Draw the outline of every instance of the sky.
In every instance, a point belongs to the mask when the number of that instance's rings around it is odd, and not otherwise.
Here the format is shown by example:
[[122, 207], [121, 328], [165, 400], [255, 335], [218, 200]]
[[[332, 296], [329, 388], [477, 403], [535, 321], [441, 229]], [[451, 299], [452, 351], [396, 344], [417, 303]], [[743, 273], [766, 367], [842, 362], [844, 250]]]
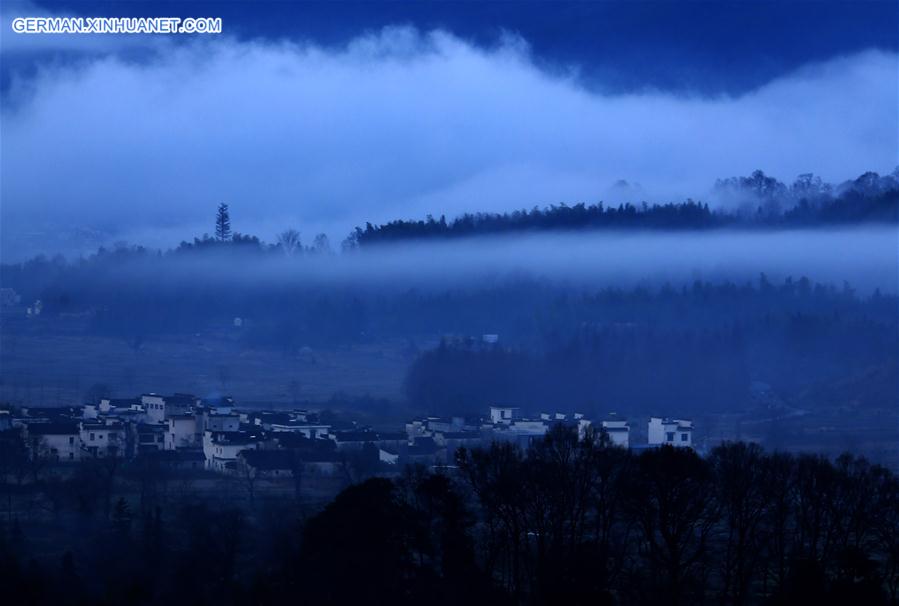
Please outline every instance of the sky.
[[[307, 243], [320, 230], [338, 239], [363, 222], [477, 211], [503, 211], [549, 204], [644, 199], [664, 201], [706, 197], [715, 179], [762, 170], [787, 182], [809, 171], [835, 183], [871, 170], [887, 174], [896, 167], [899, 99], [897, 3], [893, 2], [309, 2], [79, 2], [3, 3], [0, 39], [0, 256], [12, 260], [41, 251], [75, 254], [115, 240], [164, 247], [209, 231], [218, 202], [230, 204], [234, 229], [270, 240], [285, 227], [298, 227]], [[221, 16], [224, 32], [214, 36], [18, 36], [9, 29], [12, 16]], [[622, 178], [632, 187], [613, 187]]]

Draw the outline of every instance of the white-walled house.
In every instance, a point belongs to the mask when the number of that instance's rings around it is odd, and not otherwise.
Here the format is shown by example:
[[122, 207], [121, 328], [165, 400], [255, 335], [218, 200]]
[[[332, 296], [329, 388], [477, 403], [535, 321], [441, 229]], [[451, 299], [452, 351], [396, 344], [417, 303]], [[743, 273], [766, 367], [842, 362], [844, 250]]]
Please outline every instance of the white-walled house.
[[652, 446], [665, 445], [665, 444], [677, 447], [688, 447], [692, 448], [692, 438], [693, 424], [691, 420], [677, 419], [672, 419], [656, 417], [651, 417], [648, 426], [648, 444]]
[[37, 458], [45, 458], [60, 462], [73, 462], [81, 459], [81, 442], [78, 424], [74, 422], [70, 423], [48, 422], [44, 423], [31, 423], [26, 426], [26, 442], [31, 456]]
[[493, 427], [492, 438], [495, 440], [502, 440], [518, 443], [522, 448], [526, 448], [536, 439], [541, 438], [546, 435], [551, 423], [544, 420], [537, 420], [519, 419], [507, 424], [500, 423]]
[[173, 416], [191, 413], [195, 407], [199, 404], [199, 400], [195, 397], [187, 394], [176, 394], [169, 396], [163, 396], [153, 393], [148, 394], [143, 394], [140, 399], [140, 404], [146, 411], [149, 422], [156, 423], [163, 423], [168, 417]]
[[203, 431], [224, 432], [237, 432], [240, 428], [240, 415], [229, 413], [210, 413], [204, 416], [204, 422]]
[[151, 423], [130, 423], [129, 425], [133, 430], [136, 437], [136, 449], [133, 454], [159, 451], [165, 449], [166, 427], [162, 425]]
[[126, 439], [125, 428], [121, 423], [100, 423], [83, 421], [80, 425], [80, 433], [82, 453], [96, 457], [125, 456]]
[[509, 406], [490, 406], [490, 419], [493, 424], [510, 424], [516, 419], [520, 418], [520, 408]]
[[155, 394], [142, 394], [140, 400], [146, 411], [148, 421], [152, 423], [162, 423], [165, 418], [165, 399], [163, 396]]
[[433, 433], [428, 429], [429, 417], [421, 417], [411, 420], [405, 424], [405, 428], [408, 441], [411, 441], [419, 437], [429, 437]]
[[629, 440], [630, 428], [626, 420], [615, 419], [613, 420], [606, 420], [602, 421], [602, 429], [607, 434], [612, 445], [625, 448], [629, 448]]
[[138, 422], [146, 422], [146, 409], [141, 403], [140, 398], [110, 398], [101, 398], [97, 404], [88, 404], [83, 407], [81, 417], [87, 420], [111, 416], [121, 417], [127, 415], [129, 419]]
[[183, 414], [170, 416], [167, 420], [167, 428], [165, 446], [165, 450], [174, 450], [182, 448], [196, 448], [201, 446], [201, 433], [198, 427], [198, 422], [196, 416], [189, 414]]
[[204, 435], [203, 442], [203, 449], [207, 469], [219, 472], [229, 471], [235, 464], [239, 453], [244, 450], [252, 450], [258, 448], [260, 440], [257, 436], [243, 432], [216, 432], [207, 430]]

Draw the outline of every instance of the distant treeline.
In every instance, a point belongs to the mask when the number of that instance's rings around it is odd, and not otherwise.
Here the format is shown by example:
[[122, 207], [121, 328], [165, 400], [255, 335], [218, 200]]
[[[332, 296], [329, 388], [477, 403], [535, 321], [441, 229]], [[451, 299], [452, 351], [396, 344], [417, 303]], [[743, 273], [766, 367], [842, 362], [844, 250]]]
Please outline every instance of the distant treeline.
[[560, 411], [596, 414], [612, 410], [629, 414], [652, 412], [673, 415], [745, 410], [750, 407], [753, 381], [765, 383], [778, 394], [795, 397], [811, 386], [843, 383], [872, 368], [882, 368], [890, 373], [882, 383], [859, 382], [852, 396], [866, 410], [890, 411], [899, 405], [896, 383], [895, 322], [880, 323], [871, 318], [797, 313], [778, 316], [764, 316], [715, 328], [665, 327], [636, 324], [586, 326], [572, 338], [550, 338], [538, 349], [505, 348], [472, 342], [446, 343], [421, 354], [412, 365], [406, 379], [406, 394], [414, 407], [434, 414], [473, 413], [499, 401], [514, 402], [533, 414], [549, 405]]
[[310, 511], [288, 490], [266, 500], [240, 498], [240, 492], [204, 495], [186, 478], [177, 481], [137, 470], [118, 469], [115, 460], [83, 460], [68, 481], [45, 470], [15, 481], [9, 468], [4, 489], [32, 507], [25, 518], [9, 513], [0, 517], [0, 583], [5, 603], [34, 605], [83, 604], [213, 604], [228, 606], [281, 604], [518, 605], [592, 604], [641, 606], [766, 605], [896, 605], [899, 598], [899, 481], [891, 471], [849, 454], [833, 460], [818, 456], [766, 453], [753, 444], [733, 443], [719, 446], [705, 459], [689, 449], [663, 447], [638, 454], [609, 445], [605, 438], [578, 440], [577, 432], [558, 426], [527, 449], [501, 442], [484, 449], [460, 450], [448, 475], [414, 467], [398, 477], [359, 478], [320, 511]]
[[[655, 412], [674, 415], [743, 410], [752, 404], [753, 384], [765, 383], [773, 392], [787, 398], [798, 397], [814, 385], [826, 391], [831, 385], [842, 385], [860, 409], [890, 411], [899, 405], [895, 335], [897, 330], [896, 297], [877, 294], [860, 299], [850, 289], [836, 290], [802, 280], [773, 285], [763, 275], [757, 285], [695, 283], [692, 288], [624, 291], [608, 290], [589, 296], [560, 296], [532, 310], [530, 332], [541, 336], [535, 343], [483, 344], [476, 339], [445, 340], [436, 348], [419, 354], [405, 379], [408, 399], [416, 408], [435, 414], [478, 411], [498, 401], [512, 401], [534, 414], [550, 404], [563, 411], [596, 414], [613, 410], [627, 414]], [[873, 369], [882, 369], [879, 381], [859, 380], [859, 376]], [[511, 308], [506, 321], [524, 320], [524, 310]]]
[[[177, 259], [150, 255], [135, 267], [113, 252], [83, 263], [30, 262], [18, 267], [3, 266], [4, 283], [44, 302], [41, 318], [9, 322], [6, 331], [55, 331], [54, 317], [83, 314], [75, 325], [83, 333], [120, 339], [138, 351], [148, 342], [165, 335], [226, 334], [245, 348], [280, 351], [287, 356], [314, 357], [317, 350], [364, 344], [382, 344], [411, 361], [406, 394], [416, 409], [438, 414], [480, 410], [493, 401], [514, 401], [535, 411], [549, 403], [566, 411], [654, 411], [681, 414], [740, 409], [747, 403], [753, 381], [765, 383], [784, 397], [795, 396], [813, 386], [850, 381], [867, 369], [888, 368], [896, 362], [897, 296], [884, 294], [858, 295], [850, 286], [835, 287], [800, 278], [773, 282], [763, 275], [751, 283], [697, 281], [680, 287], [575, 289], [541, 281], [519, 279], [438, 289], [370, 289], [348, 285], [308, 285], [299, 280], [260, 283], [252, 288], [235, 288], [225, 280], [203, 280], [202, 270], [189, 280], [173, 279], [167, 271]], [[887, 389], [864, 397], [874, 386], [863, 382], [851, 399], [878, 402], [881, 407], [899, 406], [899, 393]], [[481, 343], [482, 334], [499, 334], [497, 346]], [[240, 329], [232, 325], [235, 316], [246, 319]], [[443, 346], [432, 348], [443, 334]]]
[[555, 231], [597, 229], [645, 229], [694, 230], [721, 227], [792, 228], [874, 222], [899, 222], [899, 181], [896, 174], [882, 177], [870, 172], [835, 189], [810, 175], [802, 175], [790, 188], [758, 170], [751, 176], [718, 181], [714, 196], [723, 202], [716, 210], [707, 204], [690, 200], [680, 203], [634, 205], [630, 203], [614, 205], [577, 203], [571, 206], [564, 204], [505, 213], [487, 213], [465, 214], [451, 221], [442, 216], [438, 220], [429, 215], [425, 220], [396, 220], [380, 225], [369, 223], [363, 228], [356, 227], [344, 244], [349, 247], [416, 239], [436, 239], [537, 231]]

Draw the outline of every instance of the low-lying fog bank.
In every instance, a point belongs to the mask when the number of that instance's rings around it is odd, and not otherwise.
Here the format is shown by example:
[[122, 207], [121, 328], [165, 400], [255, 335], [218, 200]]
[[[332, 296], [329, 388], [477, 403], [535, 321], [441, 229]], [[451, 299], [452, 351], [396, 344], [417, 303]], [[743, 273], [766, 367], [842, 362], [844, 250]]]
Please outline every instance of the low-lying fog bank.
[[899, 281], [899, 233], [895, 227], [872, 227], [867, 229], [763, 232], [736, 231], [669, 233], [647, 232], [632, 233], [614, 232], [496, 237], [437, 243], [397, 245], [359, 255], [344, 255], [334, 264], [312, 266], [309, 271], [330, 276], [370, 280], [467, 280], [480, 275], [524, 274], [603, 286], [629, 286], [637, 284], [683, 283], [695, 280], [755, 280], [762, 271], [773, 279], [805, 276], [814, 281], [838, 283], [845, 281], [858, 289], [896, 292]]
[[656, 286], [668, 282], [674, 285], [699, 281], [756, 281], [762, 272], [775, 282], [791, 277], [842, 286], [844, 281], [863, 294], [879, 289], [887, 294], [899, 291], [899, 233], [894, 226], [837, 230], [672, 232], [595, 232], [497, 236], [447, 241], [394, 244], [338, 254], [324, 254], [287, 257], [279, 253], [239, 252], [238, 246], [168, 255], [123, 256], [128, 262], [103, 265], [118, 281], [155, 280], [224, 281], [250, 287], [256, 283], [286, 283], [302, 281], [312, 286], [352, 285], [388, 289], [482, 286], [482, 282], [518, 277], [567, 282], [574, 286], [603, 287]]

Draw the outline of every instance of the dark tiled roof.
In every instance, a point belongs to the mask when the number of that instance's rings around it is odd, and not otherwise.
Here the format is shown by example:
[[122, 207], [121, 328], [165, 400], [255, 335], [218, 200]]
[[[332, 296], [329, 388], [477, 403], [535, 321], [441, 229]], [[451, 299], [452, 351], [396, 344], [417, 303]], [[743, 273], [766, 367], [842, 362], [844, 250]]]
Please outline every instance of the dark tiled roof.
[[423, 437], [421, 438], [416, 438], [411, 446], [410, 445], [407, 451], [407, 455], [412, 456], [426, 456], [435, 454], [439, 449], [439, 448], [434, 439], [430, 437]]
[[445, 439], [480, 439], [481, 435], [477, 432], [445, 432], [442, 434]]
[[31, 435], [67, 435], [80, 433], [77, 423], [30, 423], [28, 426], [28, 433]]
[[291, 470], [293, 463], [294, 454], [288, 451], [272, 450], [248, 450], [243, 452], [239, 455], [251, 466], [261, 470]]
[[437, 453], [439, 449], [436, 445], [425, 446], [424, 444], [420, 446], [410, 446], [408, 449], [406, 454], [409, 456], [431, 456]]
[[265, 412], [254, 415], [264, 423], [287, 424], [292, 422], [291, 416], [286, 413], [274, 413]]
[[285, 448], [293, 448], [310, 447], [313, 440], [300, 433], [290, 432], [275, 432], [272, 435], [275, 440]]
[[406, 440], [409, 438], [405, 432], [378, 432], [377, 436], [378, 440]]
[[374, 441], [378, 439], [378, 434], [373, 432], [355, 431], [347, 431], [343, 432], [337, 432], [335, 435], [338, 442], [357, 442]]
[[254, 443], [263, 439], [263, 435], [259, 433], [250, 433], [242, 431], [227, 432], [225, 431], [212, 431], [213, 438], [213, 442], [217, 444], [228, 445], [228, 444], [235, 445]]

